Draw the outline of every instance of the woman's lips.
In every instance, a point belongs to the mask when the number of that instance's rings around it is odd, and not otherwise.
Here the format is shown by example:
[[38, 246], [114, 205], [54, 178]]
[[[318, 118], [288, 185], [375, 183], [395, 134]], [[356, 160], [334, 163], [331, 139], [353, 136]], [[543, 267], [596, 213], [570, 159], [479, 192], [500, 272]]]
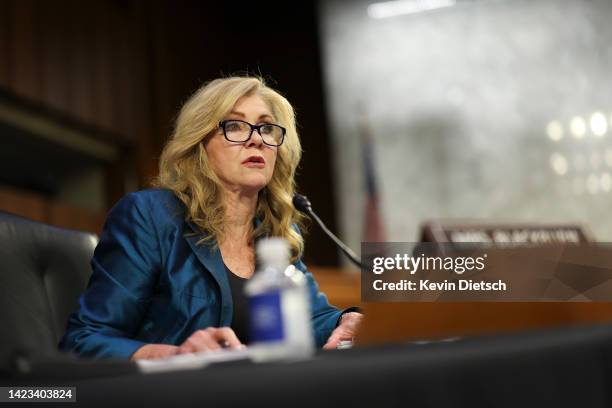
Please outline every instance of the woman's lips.
[[250, 168], [264, 168], [265, 166], [265, 160], [263, 157], [259, 156], [251, 156], [242, 162], [242, 166], [243, 165]]
[[261, 162], [244, 162], [243, 165], [250, 168], [263, 168], [265, 167], [265, 163]]

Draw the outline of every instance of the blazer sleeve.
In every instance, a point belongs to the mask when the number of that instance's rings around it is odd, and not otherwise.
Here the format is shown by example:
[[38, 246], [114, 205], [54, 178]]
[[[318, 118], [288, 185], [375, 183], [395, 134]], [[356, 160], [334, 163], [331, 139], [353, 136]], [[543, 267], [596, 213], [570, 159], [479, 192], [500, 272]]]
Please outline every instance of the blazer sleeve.
[[336, 327], [341, 316], [344, 312], [329, 304], [327, 297], [324, 293], [320, 291], [312, 273], [308, 271], [304, 263], [300, 259], [293, 265], [303, 272], [307, 280], [307, 284], [309, 289], [311, 302], [312, 318], [315, 340], [317, 347], [322, 347], [327, 341], [332, 332]]
[[86, 290], [79, 300], [79, 307], [69, 318], [66, 331], [59, 345], [60, 349], [74, 352], [82, 356], [95, 358], [110, 357], [127, 359], [139, 348], [146, 343], [133, 338], [139, 328], [155, 286], [161, 265], [160, 247], [151, 214], [143, 196], [136, 193], [131, 193], [120, 200], [109, 212], [99, 243], [95, 249], [91, 264], [93, 272]]

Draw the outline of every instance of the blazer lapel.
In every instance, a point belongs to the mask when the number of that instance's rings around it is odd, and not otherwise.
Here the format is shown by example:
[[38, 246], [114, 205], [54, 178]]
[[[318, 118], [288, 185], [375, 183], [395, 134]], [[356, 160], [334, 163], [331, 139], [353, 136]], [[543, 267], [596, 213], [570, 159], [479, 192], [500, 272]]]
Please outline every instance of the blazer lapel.
[[222, 306], [220, 320], [220, 326], [230, 326], [233, 313], [233, 303], [228, 278], [221, 255], [220, 250], [207, 243], [199, 245], [196, 243], [204, 236], [193, 222], [187, 221], [188, 226], [198, 235], [184, 235], [187, 242], [198, 259], [211, 274], [216, 281], [220, 289]]

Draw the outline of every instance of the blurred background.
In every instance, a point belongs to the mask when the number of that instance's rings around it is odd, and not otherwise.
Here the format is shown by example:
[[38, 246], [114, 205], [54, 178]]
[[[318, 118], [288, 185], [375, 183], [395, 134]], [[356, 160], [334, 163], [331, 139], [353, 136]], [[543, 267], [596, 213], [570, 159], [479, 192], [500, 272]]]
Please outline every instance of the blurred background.
[[[612, 218], [607, 216], [612, 187], [612, 25], [612, 3], [606, 0], [494, 0], [411, 0], [388, 2], [327, 0], [294, 2], [267, 7], [257, 2], [230, 2], [113, 0], [71, 1], [0, 0], [0, 209], [59, 226], [100, 232], [108, 209], [127, 192], [148, 187], [157, 170], [157, 160], [182, 102], [205, 81], [235, 73], [261, 75], [296, 107], [304, 154], [298, 180], [301, 192], [308, 195], [321, 218], [357, 251], [362, 240], [417, 241], [421, 223], [431, 219], [465, 219], [500, 222], [571, 222], [587, 226], [599, 242], [612, 240]], [[306, 261], [312, 265], [337, 266], [342, 262], [334, 248], [313, 225], [307, 240]]]
[[[428, 0], [376, 3], [372, 1], [328, 1], [320, 2], [321, 38], [329, 113], [339, 224], [352, 246], [359, 246], [361, 227], [352, 221], [364, 209], [359, 193], [364, 185], [356, 134], [367, 132], [373, 141], [372, 158], [378, 179], [379, 210], [386, 228], [386, 241], [415, 241], [421, 222], [428, 219], [469, 219], [481, 222], [558, 223], [577, 223], [590, 230], [597, 241], [612, 241], [612, 218], [608, 215], [612, 186], [612, 78], [609, 73], [612, 66], [612, 3], [608, 1], [546, 0], [532, 1], [512, 0]], [[360, 119], [360, 111], [365, 112], [365, 121]]]

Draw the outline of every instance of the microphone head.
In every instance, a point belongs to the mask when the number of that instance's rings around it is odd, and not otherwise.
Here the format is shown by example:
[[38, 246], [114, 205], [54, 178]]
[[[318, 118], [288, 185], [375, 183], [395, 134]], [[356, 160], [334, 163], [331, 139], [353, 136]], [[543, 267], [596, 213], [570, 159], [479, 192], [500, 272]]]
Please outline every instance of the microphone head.
[[295, 208], [304, 213], [308, 213], [312, 210], [312, 206], [310, 202], [306, 196], [295, 193], [293, 199], [293, 204]]

